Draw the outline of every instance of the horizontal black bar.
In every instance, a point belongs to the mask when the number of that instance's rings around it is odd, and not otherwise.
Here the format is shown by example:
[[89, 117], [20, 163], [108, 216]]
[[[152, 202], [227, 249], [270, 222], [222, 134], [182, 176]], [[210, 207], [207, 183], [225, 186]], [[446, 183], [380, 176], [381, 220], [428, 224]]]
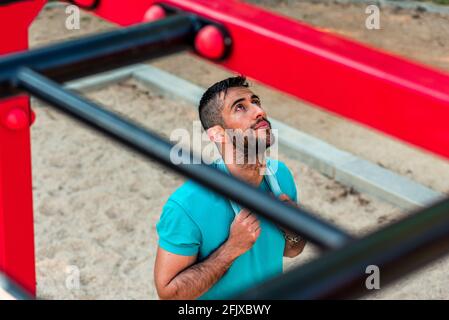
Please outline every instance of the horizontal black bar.
[[30, 1], [28, 0], [0, 0], [0, 6], [8, 5], [16, 2]]
[[380, 289], [399, 278], [417, 269], [449, 252], [449, 198], [448, 198], [416, 213], [409, 217], [356, 241], [341, 249], [326, 253], [321, 257], [307, 264], [296, 268], [288, 273], [275, 278], [239, 296], [240, 299], [332, 299], [353, 298], [365, 295], [373, 291], [366, 288], [366, 279], [374, 272], [369, 269], [367, 274], [367, 267], [373, 265], [379, 268]]
[[193, 15], [178, 14], [153, 22], [136, 25], [61, 43], [5, 56], [0, 59], [0, 97], [17, 94], [17, 87], [12, 83], [17, 70], [22, 67], [28, 67], [58, 82], [62, 82], [127, 65], [191, 48], [193, 48], [194, 37], [197, 32], [206, 22]]
[[195, 180], [205, 186], [241, 204], [254, 212], [258, 213], [298, 233], [324, 249], [336, 249], [348, 243], [352, 237], [335, 227], [309, 214], [303, 210], [287, 205], [240, 180], [223, 173], [201, 161], [201, 164], [193, 164], [193, 155], [182, 164], [176, 165], [171, 162], [170, 155], [173, 145], [165, 141], [156, 135], [137, 125], [114, 114], [76, 94], [63, 89], [60, 85], [27, 68], [22, 68], [17, 75], [18, 85], [30, 93], [56, 107], [71, 116], [102, 132], [126, 146], [171, 168], [181, 174]]

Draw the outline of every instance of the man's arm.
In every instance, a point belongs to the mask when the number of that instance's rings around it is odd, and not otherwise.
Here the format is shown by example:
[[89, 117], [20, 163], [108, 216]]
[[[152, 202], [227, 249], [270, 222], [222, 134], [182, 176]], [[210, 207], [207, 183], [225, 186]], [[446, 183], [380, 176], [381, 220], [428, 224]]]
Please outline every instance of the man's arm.
[[[303, 251], [305, 246], [307, 242], [306, 240], [301, 238], [298, 242], [294, 242], [286, 239], [284, 252], [284, 256], [287, 257], [292, 258], [298, 256]], [[297, 206], [297, 204], [289, 198], [286, 194], [283, 194], [278, 198], [282, 201], [294, 206]], [[284, 234], [288, 236], [289, 237], [294, 238], [298, 235], [293, 232], [285, 228], [281, 227], [279, 227], [283, 230]]]
[[[200, 263], [194, 264], [196, 260], [196, 256], [192, 256], [186, 257], [172, 254], [159, 247], [157, 255], [156, 266], [161, 266], [155, 269], [155, 279], [159, 279], [156, 283], [158, 294], [161, 299], [196, 299], [212, 287], [226, 272], [237, 257], [233, 253], [229, 246], [225, 243], [204, 261]], [[161, 271], [162, 266], [171, 266], [170, 270], [166, 269]], [[176, 273], [173, 278], [169, 279], [172, 273]], [[179, 269], [183, 269], [180, 273], [176, 274]]]
[[205, 260], [195, 264], [198, 256], [184, 256], [173, 254], [159, 247], [157, 254], [154, 274], [156, 287], [158, 294], [161, 299], [195, 299], [199, 297], [207, 291], [222, 277], [237, 258], [251, 248], [260, 234], [260, 227], [259, 222], [256, 217], [244, 208], [235, 219], [231, 226], [229, 239]]

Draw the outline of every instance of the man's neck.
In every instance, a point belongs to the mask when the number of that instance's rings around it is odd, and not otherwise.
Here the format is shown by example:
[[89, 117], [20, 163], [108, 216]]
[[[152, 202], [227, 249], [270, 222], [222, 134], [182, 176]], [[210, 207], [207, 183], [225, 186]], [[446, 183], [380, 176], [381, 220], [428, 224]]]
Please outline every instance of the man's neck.
[[266, 167], [266, 163], [265, 158], [261, 157], [256, 157], [255, 163], [247, 163], [246, 159], [233, 148], [232, 152], [224, 152], [222, 155], [224, 161], [230, 173], [234, 176], [254, 186], [258, 187], [263, 180]]

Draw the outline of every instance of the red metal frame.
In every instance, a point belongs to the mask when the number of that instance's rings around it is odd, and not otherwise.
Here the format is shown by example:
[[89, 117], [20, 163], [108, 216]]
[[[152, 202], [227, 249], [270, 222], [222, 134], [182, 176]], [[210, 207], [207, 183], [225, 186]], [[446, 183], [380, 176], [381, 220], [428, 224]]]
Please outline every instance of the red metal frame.
[[[33, 211], [32, 202], [32, 192], [30, 134], [29, 127], [32, 121], [28, 95], [16, 97], [0, 100], [0, 269], [3, 270], [17, 282], [34, 295], [36, 283], [35, 278], [34, 243]], [[0, 55], [28, 49], [28, 28], [31, 23], [45, 2], [44, 0], [36, 0], [9, 4], [0, 7], [0, 28], [1, 32]]]
[[306, 25], [302, 23], [235, 0], [166, 0], [162, 1], [152, 0], [134, 1], [131, 11], [126, 3], [119, 0], [103, 1], [95, 14], [122, 25], [141, 22], [145, 9], [156, 3], [162, 3], [185, 10], [216, 21], [226, 26], [233, 40], [233, 49], [229, 57], [222, 65], [236, 72], [242, 73], [263, 83], [345, 117], [352, 119], [444, 157], [449, 158], [449, 75], [430, 68]]
[[[193, 13], [218, 22], [226, 27], [233, 41], [233, 46], [228, 59], [222, 62], [223, 66], [316, 105], [396, 137], [449, 159], [449, 75], [444, 73], [317, 29], [248, 4], [235, 0], [134, 0], [132, 4], [121, 0], [102, 0], [94, 12], [101, 17], [124, 26], [142, 22], [146, 12], [153, 4], [161, 3]], [[31, 292], [35, 291], [32, 203], [29, 129], [8, 129], [5, 120], [12, 109], [18, 109], [30, 118], [28, 97], [20, 97], [0, 101], [0, 267]], [[0, 54], [27, 49], [27, 28], [46, 0], [20, 2], [0, 7], [0, 24], [2, 35]], [[91, 0], [79, 0], [83, 4], [91, 4]]]

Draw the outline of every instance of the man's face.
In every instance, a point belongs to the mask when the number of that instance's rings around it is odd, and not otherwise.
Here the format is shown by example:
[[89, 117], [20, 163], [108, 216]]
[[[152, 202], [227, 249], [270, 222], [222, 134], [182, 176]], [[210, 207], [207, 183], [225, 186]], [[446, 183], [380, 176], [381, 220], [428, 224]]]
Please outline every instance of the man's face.
[[[246, 87], [237, 87], [235, 88], [229, 88], [223, 102], [222, 116], [225, 125], [225, 129], [232, 129], [257, 139], [257, 144], [264, 143], [267, 149], [274, 141], [271, 132], [271, 125], [267, 118], [266, 114], [262, 107], [259, 97]], [[221, 98], [223, 99], [224, 94], [223, 92]]]

